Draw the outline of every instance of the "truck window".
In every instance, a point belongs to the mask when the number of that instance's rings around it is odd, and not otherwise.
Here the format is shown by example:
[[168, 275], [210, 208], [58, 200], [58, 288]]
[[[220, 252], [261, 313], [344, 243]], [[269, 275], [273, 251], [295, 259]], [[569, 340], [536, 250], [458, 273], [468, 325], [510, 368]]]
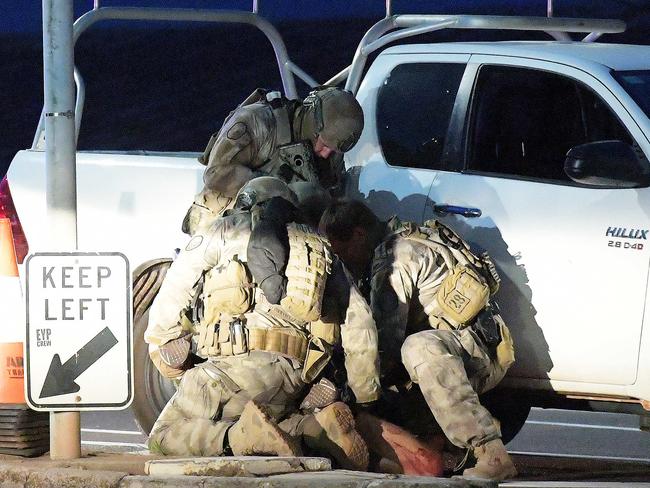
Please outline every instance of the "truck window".
[[650, 117], [650, 70], [639, 70], [635, 71], [624, 71], [612, 72], [613, 75], [630, 95], [644, 112]]
[[545, 71], [505, 66], [482, 66], [479, 72], [474, 94], [471, 111], [468, 168], [473, 171], [554, 181], [572, 183], [563, 169], [566, 152], [575, 145], [604, 140], [620, 140], [633, 146], [634, 141], [628, 132], [604, 101], [590, 89], [581, 83], [567, 77]]
[[379, 141], [385, 158], [389, 165], [415, 168], [434, 169], [442, 169], [441, 158], [459, 85], [465, 68], [465, 64], [453, 63], [410, 63], [397, 66], [391, 72], [379, 90], [377, 102], [377, 125]]

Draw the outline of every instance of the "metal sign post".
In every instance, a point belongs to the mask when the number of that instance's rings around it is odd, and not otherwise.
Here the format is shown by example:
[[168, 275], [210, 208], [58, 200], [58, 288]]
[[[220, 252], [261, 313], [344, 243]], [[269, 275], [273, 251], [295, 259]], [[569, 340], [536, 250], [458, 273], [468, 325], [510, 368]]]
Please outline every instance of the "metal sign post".
[[[46, 159], [46, 197], [50, 244], [54, 249], [73, 250], [77, 248], [76, 219], [76, 148], [74, 110], [75, 100], [73, 72], [73, 0], [43, 0], [43, 50], [44, 72], [44, 96]], [[80, 416], [78, 412], [51, 412], [50, 417], [51, 426], [50, 441], [50, 455], [52, 459], [72, 459], [80, 457], [81, 452], [80, 435]]]

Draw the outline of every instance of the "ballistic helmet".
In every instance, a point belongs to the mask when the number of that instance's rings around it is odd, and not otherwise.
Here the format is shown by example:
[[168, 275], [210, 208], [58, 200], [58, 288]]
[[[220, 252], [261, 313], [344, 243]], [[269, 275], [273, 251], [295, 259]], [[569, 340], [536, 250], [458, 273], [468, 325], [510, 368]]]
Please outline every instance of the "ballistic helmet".
[[296, 194], [299, 204], [298, 206], [307, 224], [317, 227], [322, 214], [331, 202], [331, 196], [323, 187], [313, 182], [297, 181], [289, 185], [292, 191]]
[[281, 197], [296, 206], [298, 205], [298, 200], [295, 194], [284, 181], [276, 177], [266, 176], [261, 176], [248, 181], [239, 191], [236, 196], [235, 203], [235, 208], [244, 210], [252, 208], [256, 204], [262, 203], [274, 197]]
[[318, 135], [329, 147], [342, 153], [350, 150], [357, 142], [363, 129], [364, 123], [363, 112], [357, 100], [351, 92], [335, 87], [324, 86], [311, 91], [302, 103], [305, 111], [301, 137], [314, 141]]

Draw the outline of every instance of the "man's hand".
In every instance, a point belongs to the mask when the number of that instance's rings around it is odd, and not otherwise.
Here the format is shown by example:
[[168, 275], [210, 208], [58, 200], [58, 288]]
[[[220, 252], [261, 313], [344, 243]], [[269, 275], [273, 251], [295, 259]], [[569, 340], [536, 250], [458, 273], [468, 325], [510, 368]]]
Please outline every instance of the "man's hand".
[[183, 368], [173, 368], [168, 365], [161, 359], [160, 353], [159, 349], [149, 350], [149, 355], [152, 362], [158, 371], [163, 377], [171, 379], [176, 379], [181, 377], [184, 373], [187, 368], [183, 365]]
[[179, 369], [186, 363], [189, 356], [190, 348], [190, 342], [187, 337], [184, 336], [161, 345], [158, 350], [159, 350], [160, 357], [163, 362], [172, 368]]
[[335, 385], [330, 381], [323, 377], [320, 382], [312, 386], [309, 392], [300, 405], [300, 409], [310, 411], [312, 411], [317, 408], [321, 409], [335, 402], [339, 399], [339, 392]]

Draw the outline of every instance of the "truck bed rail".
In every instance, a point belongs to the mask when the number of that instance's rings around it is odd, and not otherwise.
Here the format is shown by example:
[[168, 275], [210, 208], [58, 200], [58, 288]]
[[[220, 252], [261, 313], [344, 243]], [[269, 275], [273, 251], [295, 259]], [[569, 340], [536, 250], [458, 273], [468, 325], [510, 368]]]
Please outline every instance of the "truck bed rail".
[[[364, 36], [355, 53], [349, 72], [345, 88], [355, 93], [358, 89], [368, 55], [393, 41], [443, 29], [520, 30], [545, 32], [558, 40], [572, 40], [568, 36], [568, 32], [589, 33], [582, 41], [588, 42], [605, 33], [619, 33], [625, 31], [626, 23], [619, 20], [539, 17], [459, 15], [400, 14], [384, 18], [371, 27]], [[340, 79], [340, 74], [330, 80]]]

